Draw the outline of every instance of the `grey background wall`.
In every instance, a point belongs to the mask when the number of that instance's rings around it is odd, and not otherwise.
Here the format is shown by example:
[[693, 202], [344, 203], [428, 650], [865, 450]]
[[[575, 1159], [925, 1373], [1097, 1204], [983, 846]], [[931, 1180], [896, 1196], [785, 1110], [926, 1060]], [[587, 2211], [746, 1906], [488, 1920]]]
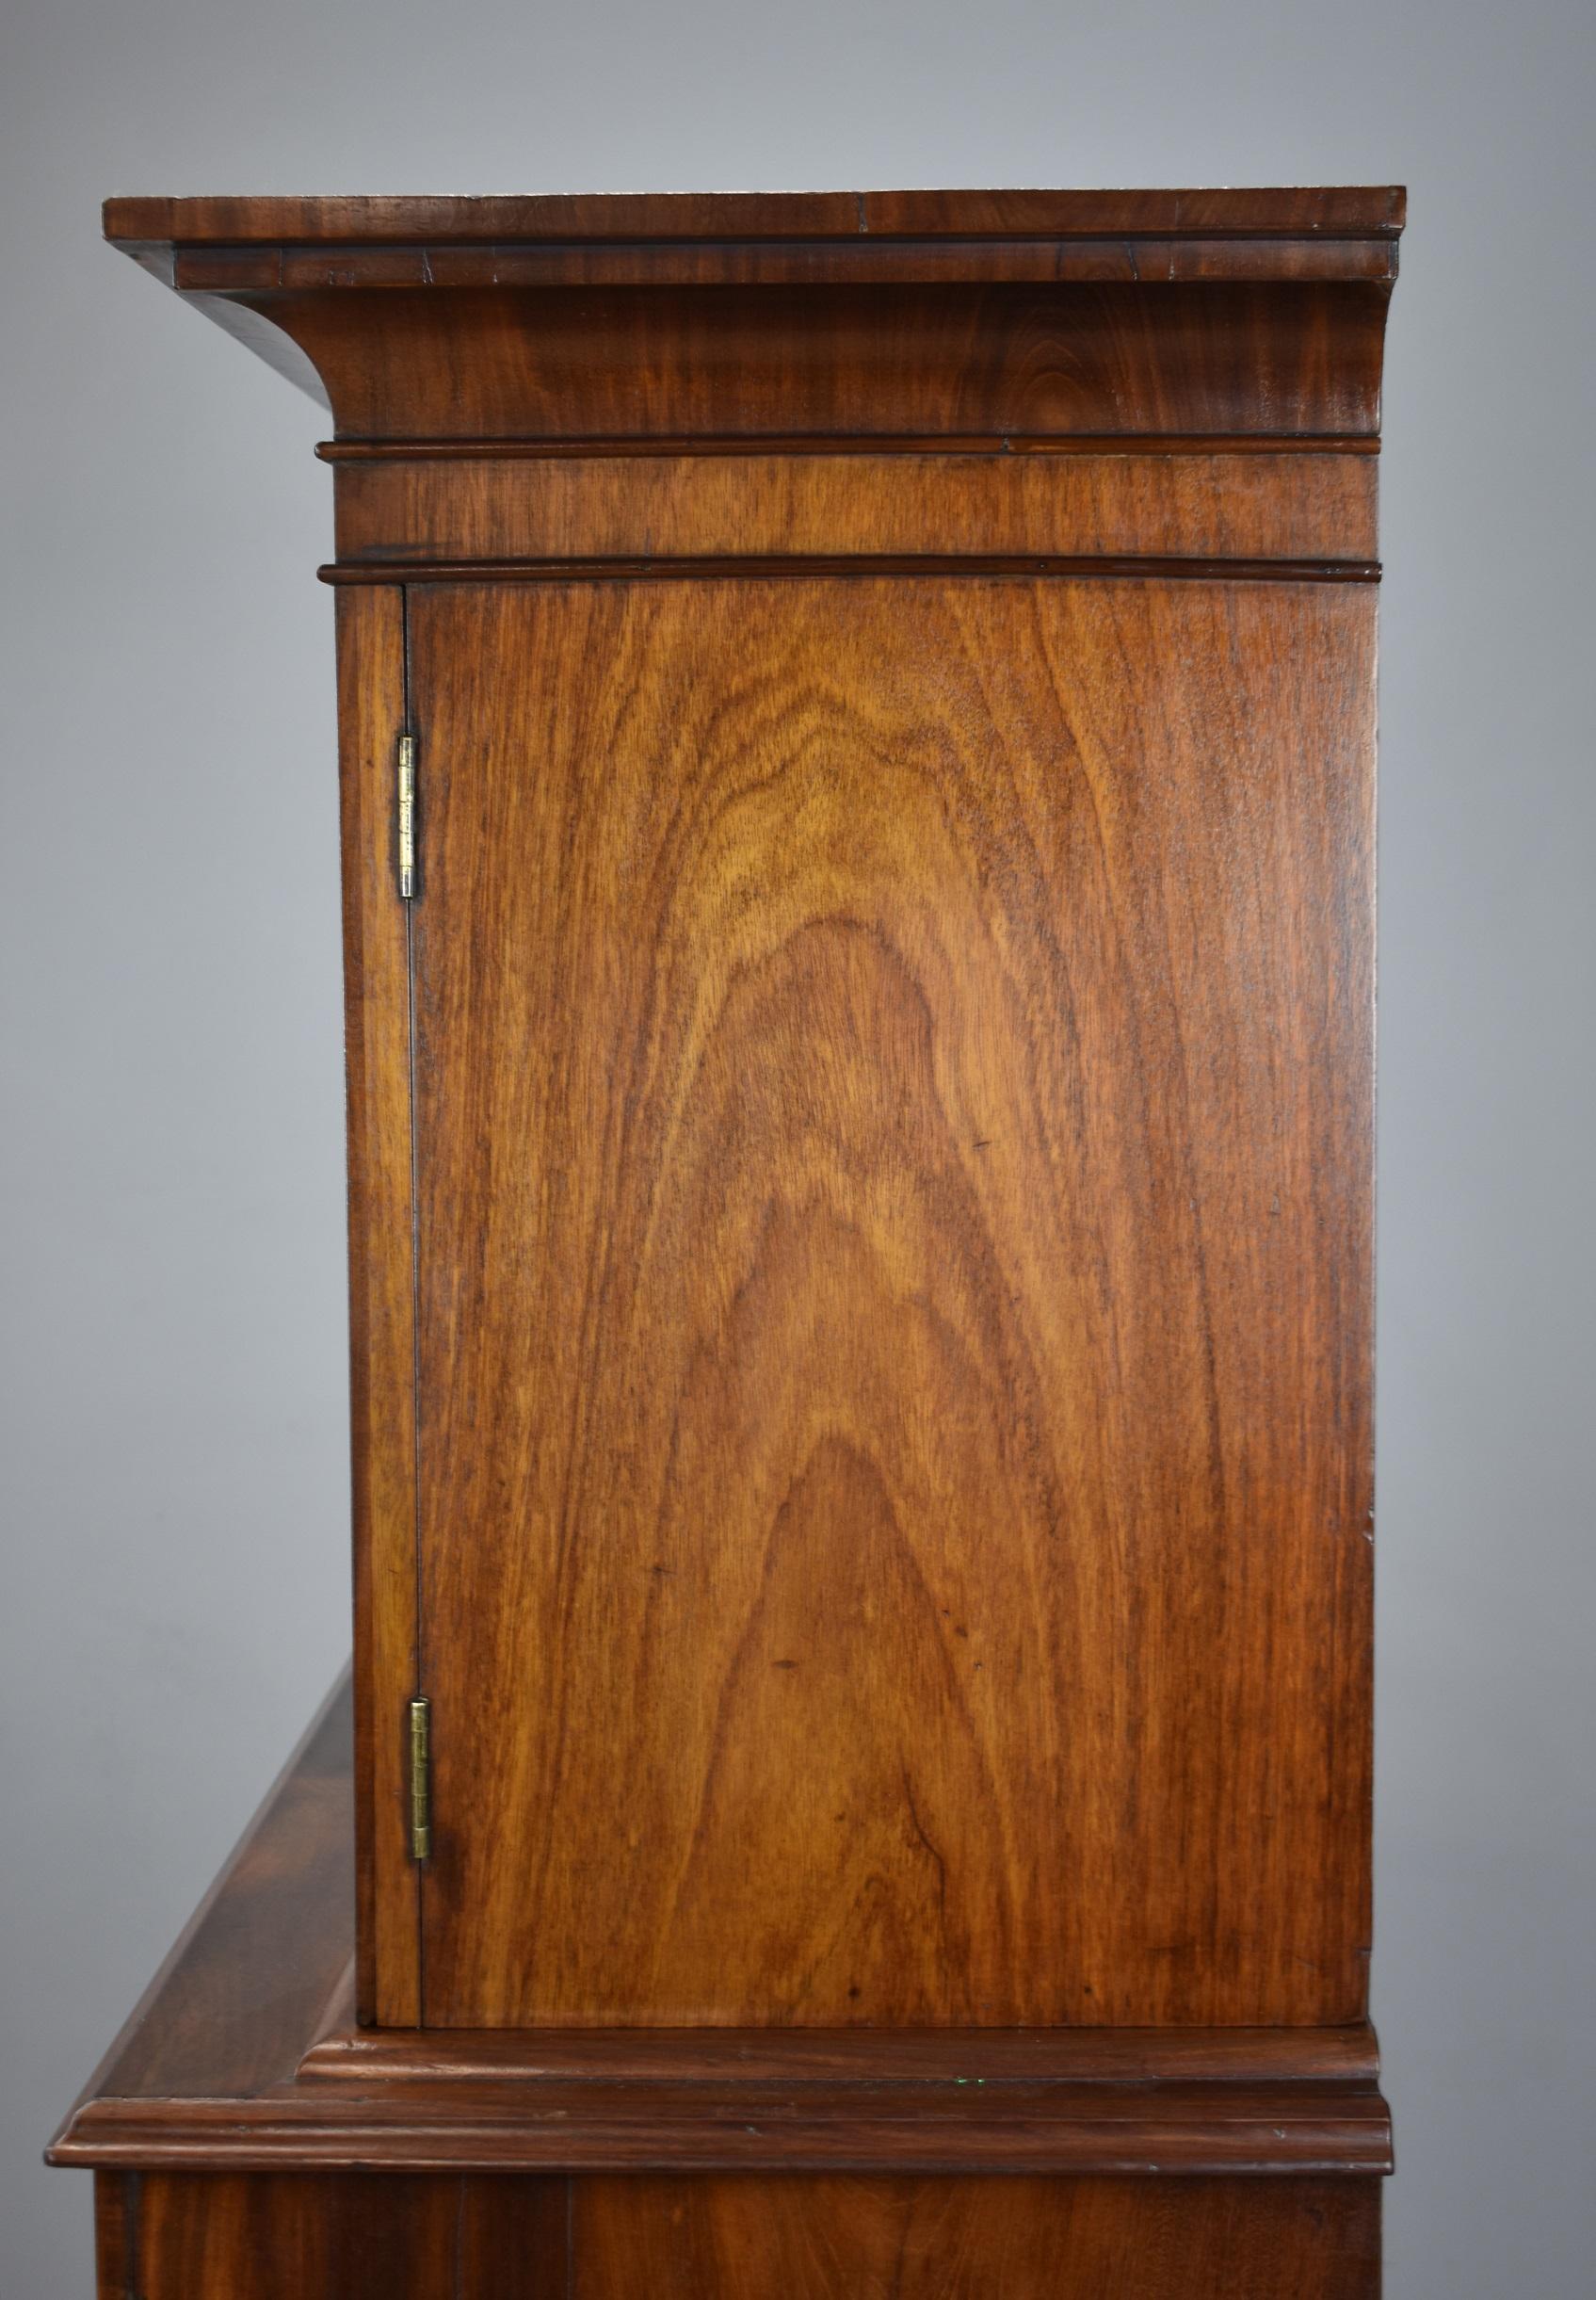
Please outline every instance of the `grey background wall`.
[[77, 2300], [91, 2290], [88, 2181], [40, 2168], [37, 2151], [217, 1865], [346, 1651], [347, 1573], [341, 1072], [330, 601], [311, 575], [330, 541], [317, 410], [96, 241], [107, 191], [403, 191], [1407, 180], [1413, 207], [1390, 339], [1384, 497], [1378, 1827], [1375, 1995], [1399, 2129], [1388, 2249], [1391, 2300], [1578, 2300], [1592, 2276], [1592, 308], [1588, 284], [1596, 19], [1580, 0], [1346, 0], [1334, 10], [1284, 0], [948, 0], [529, 4], [480, 0], [11, 0], [0, 42], [4, 487], [0, 878], [6, 1084], [0, 1147], [5, 1343], [0, 1896], [0, 2291], [23, 2300]]

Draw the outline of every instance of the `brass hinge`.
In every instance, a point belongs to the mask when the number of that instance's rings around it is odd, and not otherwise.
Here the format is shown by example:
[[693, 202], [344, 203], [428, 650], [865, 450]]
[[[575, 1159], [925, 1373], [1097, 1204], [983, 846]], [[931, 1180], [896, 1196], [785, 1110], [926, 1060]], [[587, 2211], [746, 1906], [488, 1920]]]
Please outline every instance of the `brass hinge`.
[[410, 1785], [410, 1848], [411, 1859], [422, 1863], [431, 1855], [430, 1704], [426, 1697], [418, 1697], [409, 1702], [408, 1714]]
[[398, 894], [402, 899], [411, 899], [416, 888], [416, 747], [414, 736], [405, 732], [398, 737], [396, 788], [396, 855]]

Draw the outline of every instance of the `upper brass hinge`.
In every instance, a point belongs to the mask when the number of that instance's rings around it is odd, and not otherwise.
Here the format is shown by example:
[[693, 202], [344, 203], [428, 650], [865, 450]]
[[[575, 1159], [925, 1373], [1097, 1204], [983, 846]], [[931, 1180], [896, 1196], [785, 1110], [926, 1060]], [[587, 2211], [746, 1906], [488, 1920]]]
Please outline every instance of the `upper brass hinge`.
[[408, 1706], [408, 1733], [410, 1796], [410, 1857], [420, 1863], [431, 1857], [430, 1707], [427, 1697], [415, 1697]]
[[416, 738], [407, 731], [398, 737], [396, 785], [396, 860], [398, 895], [405, 900], [412, 898], [416, 890]]

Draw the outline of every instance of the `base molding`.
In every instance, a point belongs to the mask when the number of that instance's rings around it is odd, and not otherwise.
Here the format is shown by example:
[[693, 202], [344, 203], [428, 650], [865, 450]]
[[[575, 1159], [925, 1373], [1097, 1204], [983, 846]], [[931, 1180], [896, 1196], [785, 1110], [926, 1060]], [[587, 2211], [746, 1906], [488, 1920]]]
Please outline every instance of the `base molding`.
[[1370, 2300], [1378, 2292], [1378, 2179], [1392, 2167], [1390, 2126], [1371, 2029], [1071, 2029], [1019, 2031], [371, 2031], [353, 2021], [349, 1703], [346, 1684], [325, 1709], [51, 2148], [50, 2162], [96, 2171], [103, 2295], [177, 2300], [631, 2300], [664, 2291], [692, 2300], [815, 2300], [836, 2292], [906, 2300]]

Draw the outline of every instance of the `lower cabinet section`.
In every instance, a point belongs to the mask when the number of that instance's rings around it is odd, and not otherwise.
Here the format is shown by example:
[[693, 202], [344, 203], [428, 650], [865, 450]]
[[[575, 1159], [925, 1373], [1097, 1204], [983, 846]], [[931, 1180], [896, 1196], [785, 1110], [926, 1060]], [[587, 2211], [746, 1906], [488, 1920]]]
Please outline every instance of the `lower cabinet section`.
[[1044, 2031], [412, 2031], [359, 2027], [353, 2000], [347, 1689], [326, 1708], [173, 1957], [50, 2146], [49, 2161], [95, 2175], [101, 2300], [1378, 2300], [1380, 2179], [1391, 2167], [1390, 2124], [1370, 2029], [1110, 2028]]
[[1380, 2181], [1362, 2178], [1132, 2179], [754, 2177], [747, 2176], [537, 2178], [480, 2174], [101, 2174], [96, 2177], [100, 2300], [1373, 2300], [1378, 2289]]
[[95, 2175], [99, 2300], [567, 2300], [568, 2185], [564, 2179], [330, 2173], [264, 2175], [204, 2174]]
[[584, 2300], [652, 2300], [664, 2292], [689, 2300], [1362, 2300], [1378, 2290], [1379, 2190], [1374, 2181], [1049, 2179], [1025, 2177], [905, 2179], [612, 2179], [574, 2183], [574, 2292]]

